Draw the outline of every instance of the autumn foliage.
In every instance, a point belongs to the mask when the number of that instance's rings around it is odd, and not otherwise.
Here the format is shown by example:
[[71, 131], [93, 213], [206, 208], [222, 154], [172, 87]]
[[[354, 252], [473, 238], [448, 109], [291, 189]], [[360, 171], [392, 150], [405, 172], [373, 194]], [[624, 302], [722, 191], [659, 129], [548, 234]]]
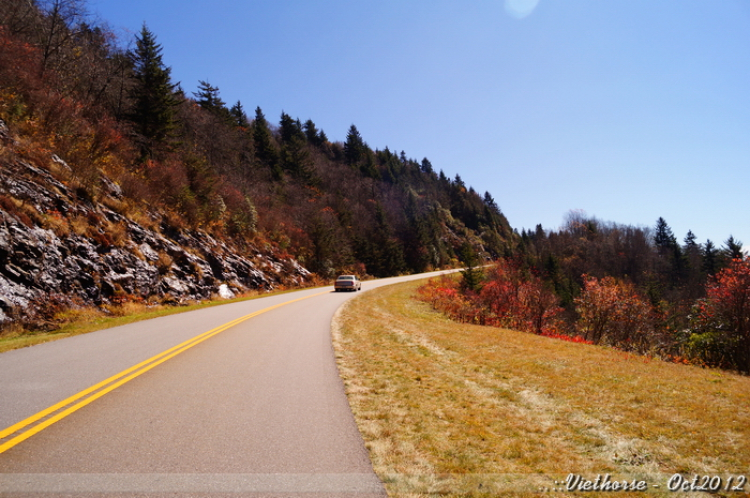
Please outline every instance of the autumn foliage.
[[479, 294], [478, 301], [488, 312], [486, 320], [488, 324], [541, 334], [557, 333], [559, 329], [559, 315], [562, 310], [559, 306], [558, 299], [552, 291], [545, 286], [541, 279], [533, 275], [523, 273], [511, 263], [501, 262], [496, 265], [489, 274], [488, 282], [484, 285]]
[[631, 283], [617, 280], [613, 277], [605, 277], [601, 279], [584, 275], [584, 285], [580, 296], [574, 300], [579, 317], [575, 326], [581, 335], [595, 344], [605, 343], [625, 349], [631, 349], [643, 352], [647, 351], [652, 344], [655, 334], [654, 326], [655, 312], [650, 304], [639, 294]]
[[730, 266], [720, 271], [707, 285], [706, 297], [700, 300], [694, 305], [689, 327], [686, 331], [686, 348], [688, 352], [710, 364], [727, 368], [733, 368], [746, 373], [750, 373], [750, 258], [734, 258]]
[[567, 317], [556, 296], [542, 279], [508, 261], [500, 261], [486, 274], [479, 291], [472, 291], [458, 279], [446, 276], [431, 280], [417, 290], [420, 298], [456, 321], [519, 330], [579, 343], [604, 345], [618, 349], [661, 358], [670, 362], [727, 368], [750, 374], [750, 258], [735, 258], [731, 264], [712, 277], [706, 287], [706, 297], [696, 301], [689, 317], [689, 327], [676, 332], [663, 309], [663, 303], [654, 304], [631, 282], [609, 276], [600, 278], [582, 275], [583, 285], [579, 295], [574, 300], [576, 314]]
[[562, 311], [553, 292], [546, 287], [540, 278], [524, 273], [515, 265], [509, 262], [499, 261], [489, 272], [479, 292], [473, 292], [454, 279], [447, 277], [432, 280], [427, 284], [419, 289], [421, 299], [431, 304], [436, 309], [445, 313], [454, 319], [464, 322], [512, 329], [567, 339], [572, 337], [561, 333], [561, 322], [560, 315]]

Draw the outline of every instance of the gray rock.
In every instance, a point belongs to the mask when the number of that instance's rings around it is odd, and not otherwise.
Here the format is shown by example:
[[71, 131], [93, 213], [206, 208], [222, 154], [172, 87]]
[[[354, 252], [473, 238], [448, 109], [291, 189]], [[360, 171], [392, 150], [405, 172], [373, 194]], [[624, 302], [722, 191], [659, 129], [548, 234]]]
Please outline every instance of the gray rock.
[[[151, 230], [94, 201], [82, 201], [47, 170], [21, 161], [0, 163], [0, 196], [14, 200], [0, 205], [0, 326], [16, 320], [32, 320], [44, 308], [42, 304], [54, 297], [54, 302], [95, 306], [123, 299], [138, 298], [177, 303], [210, 298], [218, 292], [223, 298], [248, 289], [270, 290], [279, 285], [301, 285], [311, 274], [296, 261], [278, 259], [257, 249], [236, 250], [228, 241], [218, 240], [204, 232], [180, 230], [162, 223], [160, 231]], [[51, 216], [68, 223], [75, 217], [87, 220], [89, 224], [85, 234], [77, 233], [70, 228], [56, 232], [50, 227], [35, 226], [23, 213], [29, 206], [39, 213], [35, 220]], [[115, 198], [122, 197], [122, 191], [113, 181], [102, 177], [102, 194]], [[116, 243], [106, 230], [109, 223], [120, 226], [119, 238]], [[160, 267], [160, 253], [168, 255], [173, 262], [170, 268]], [[67, 171], [71, 167], [56, 155], [50, 159]], [[151, 212], [152, 219], [159, 220], [159, 213]], [[19, 202], [25, 208], [15, 209]], [[252, 260], [261, 262], [259, 268]]]

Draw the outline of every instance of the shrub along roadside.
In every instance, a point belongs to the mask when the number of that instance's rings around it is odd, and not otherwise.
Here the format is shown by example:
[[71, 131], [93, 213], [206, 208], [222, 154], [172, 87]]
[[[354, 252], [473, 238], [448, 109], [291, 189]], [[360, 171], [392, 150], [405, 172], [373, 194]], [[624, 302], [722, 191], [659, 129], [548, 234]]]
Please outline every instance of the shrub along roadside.
[[454, 276], [446, 276], [429, 281], [418, 289], [420, 298], [451, 318], [460, 322], [508, 328], [571, 341], [606, 345], [622, 350], [660, 358], [668, 361], [716, 367], [750, 373], [750, 258], [738, 258], [708, 281], [706, 288], [706, 297], [697, 301], [687, 319], [688, 326], [679, 330], [672, 325], [669, 316], [659, 303], [655, 305], [639, 292], [630, 281], [609, 276], [601, 278], [582, 274], [583, 287], [579, 296], [574, 299], [576, 315], [565, 320], [558, 298], [542, 279], [508, 261], [498, 261], [479, 285], [469, 286]]

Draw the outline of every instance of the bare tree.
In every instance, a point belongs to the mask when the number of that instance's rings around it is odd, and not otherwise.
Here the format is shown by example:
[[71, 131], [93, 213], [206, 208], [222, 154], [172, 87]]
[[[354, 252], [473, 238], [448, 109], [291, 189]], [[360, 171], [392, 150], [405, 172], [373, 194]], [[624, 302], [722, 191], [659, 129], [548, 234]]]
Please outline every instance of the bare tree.
[[7, 34], [14, 37], [18, 36], [26, 39], [30, 39], [36, 31], [35, 27], [38, 27], [40, 22], [40, 12], [33, 0], [3, 0], [0, 4], [0, 23], [5, 29]]
[[69, 60], [69, 53], [66, 49], [73, 45], [78, 30], [87, 16], [82, 0], [42, 0], [39, 5], [42, 15], [37, 34], [38, 42], [42, 52], [42, 58], [40, 70], [40, 75], [44, 75], [51, 65], [57, 68], [64, 67]]

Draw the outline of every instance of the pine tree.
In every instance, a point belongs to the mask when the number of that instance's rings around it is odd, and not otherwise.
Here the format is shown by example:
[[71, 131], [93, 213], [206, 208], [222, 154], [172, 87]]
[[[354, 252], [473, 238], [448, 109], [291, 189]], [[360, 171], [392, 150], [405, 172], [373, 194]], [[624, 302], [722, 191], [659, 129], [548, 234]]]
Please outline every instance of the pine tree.
[[375, 207], [375, 223], [367, 237], [359, 238], [356, 242], [359, 259], [366, 264], [367, 272], [378, 277], [396, 276], [406, 268], [402, 242], [395, 236], [387, 215], [381, 204], [377, 203]]
[[281, 151], [281, 160], [283, 168], [302, 180], [305, 184], [312, 185], [318, 184], [320, 180], [316, 176], [312, 168], [312, 163], [309, 152], [307, 148], [307, 138], [303, 130], [302, 125], [299, 120], [294, 120], [286, 113], [282, 112], [280, 123]]
[[309, 118], [304, 125], [304, 131], [308, 142], [314, 145], [319, 146], [318, 139], [318, 131], [314, 122]]
[[460, 248], [459, 253], [461, 260], [467, 267], [462, 271], [462, 287], [473, 292], [479, 292], [481, 289], [484, 276], [482, 269], [478, 267], [479, 259], [475, 250], [469, 242], [465, 241]]
[[238, 100], [236, 104], [230, 108], [229, 113], [232, 118], [234, 124], [239, 127], [244, 128], [249, 128], [250, 124], [248, 118], [240, 101]]
[[205, 109], [212, 111], [225, 107], [225, 104], [219, 96], [219, 89], [206, 81], [200, 80], [199, 83], [198, 92], [194, 92], [193, 94], [196, 98], [196, 102]]
[[273, 143], [272, 135], [264, 115], [260, 107], [257, 107], [255, 113], [255, 119], [252, 126], [253, 130], [253, 137], [255, 148], [255, 155], [258, 162], [270, 169], [274, 180], [280, 180], [283, 176], [279, 161], [278, 153]]
[[697, 238], [694, 233], [690, 230], [689, 230], [684, 240], [686, 250], [697, 247], [697, 243], [696, 242]]
[[165, 66], [162, 60], [162, 46], [156, 43], [156, 38], [144, 23], [140, 35], [136, 37], [136, 50], [130, 54], [133, 65], [133, 76], [134, 82], [130, 94], [133, 103], [133, 107], [128, 117], [132, 124], [140, 142], [142, 157], [152, 156], [156, 148], [167, 143], [170, 136], [175, 127], [175, 114], [178, 101], [175, 95], [175, 86], [171, 82], [171, 68]]
[[703, 248], [703, 271], [710, 276], [715, 274], [719, 268], [719, 252], [711, 240], [708, 238]]
[[197, 103], [203, 108], [207, 110], [222, 121], [228, 124], [234, 124], [236, 120], [227, 108], [225, 103], [220, 97], [219, 93], [219, 88], [214, 86], [207, 82], [200, 80], [199, 85], [198, 92], [193, 92]]
[[345, 158], [347, 163], [351, 166], [356, 165], [365, 158], [366, 150], [367, 146], [361, 136], [358, 130], [354, 124], [352, 124], [347, 134], [347, 138], [344, 147]]
[[693, 300], [698, 298], [702, 292], [703, 284], [705, 280], [705, 276], [702, 267], [703, 258], [700, 245], [697, 242], [697, 238], [693, 232], [689, 230], [684, 240], [683, 252], [685, 256], [686, 266], [686, 287], [685, 292], [688, 297]]
[[280, 134], [282, 143], [287, 144], [297, 141], [302, 141], [306, 140], [306, 137], [302, 130], [302, 127], [298, 120], [292, 119], [289, 115], [282, 111], [280, 122]]
[[669, 285], [673, 287], [677, 285], [684, 278], [687, 264], [685, 257], [679, 244], [671, 229], [664, 218], [660, 217], [657, 221], [655, 232], [653, 240], [660, 258], [658, 270]]
[[669, 252], [676, 243], [676, 239], [671, 229], [662, 216], [657, 221], [656, 229], [654, 237], [654, 242], [660, 253], [664, 253]]
[[724, 243], [726, 247], [723, 252], [726, 258], [730, 260], [740, 259], [744, 257], [742, 250], [743, 246], [742, 242], [735, 240], [731, 234], [728, 239]]
[[466, 186], [464, 182], [459, 174], [456, 174], [453, 184], [457, 189], [465, 191], [466, 190]]

